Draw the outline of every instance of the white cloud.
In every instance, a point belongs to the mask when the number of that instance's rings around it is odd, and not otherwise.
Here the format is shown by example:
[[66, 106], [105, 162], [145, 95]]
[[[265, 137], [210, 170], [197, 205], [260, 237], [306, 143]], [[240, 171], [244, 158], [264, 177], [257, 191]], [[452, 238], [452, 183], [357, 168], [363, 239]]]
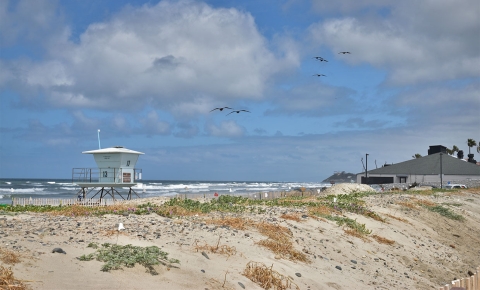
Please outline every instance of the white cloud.
[[318, 44], [327, 46], [335, 52], [346, 50], [352, 51], [352, 55], [340, 58], [344, 61], [353, 64], [368, 63], [388, 71], [388, 81], [394, 84], [414, 84], [437, 81], [446, 81], [461, 78], [480, 77], [480, 43], [478, 39], [480, 28], [480, 10], [471, 8], [479, 4], [474, 0], [458, 2], [446, 1], [398, 1], [388, 6], [389, 12], [382, 17], [365, 17], [359, 14], [349, 17], [332, 18], [311, 26], [310, 30], [312, 37]]
[[164, 121], [161, 121], [158, 116], [158, 114], [154, 111], [152, 111], [148, 113], [146, 117], [140, 120], [140, 122], [143, 126], [143, 129], [148, 136], [157, 135], [167, 135], [171, 133], [171, 127], [169, 123]]
[[61, 23], [63, 18], [61, 13], [57, 8], [58, 1], [41, 0], [35, 1], [22, 0], [12, 1], [0, 1], [0, 47], [5, 46], [9, 46], [19, 41], [25, 41], [33, 43], [46, 43], [56, 38], [60, 35], [69, 30], [66, 26], [57, 24]]
[[244, 135], [245, 133], [245, 129], [237, 124], [235, 121], [222, 121], [219, 125], [212, 123], [210, 123], [206, 124], [205, 129], [208, 134], [213, 136], [220, 137], [240, 137]]
[[[16, 79], [17, 83], [42, 89], [50, 102], [58, 106], [96, 108], [108, 110], [117, 109], [139, 109], [148, 104], [163, 110], [171, 110], [178, 116], [187, 116], [207, 111], [206, 104], [230, 102], [240, 99], [262, 99], [268, 81], [276, 74], [298, 65], [298, 58], [294, 44], [287, 39], [278, 40], [283, 50], [280, 57], [270, 50], [268, 42], [259, 32], [252, 16], [248, 13], [234, 9], [214, 8], [203, 3], [194, 1], [161, 1], [155, 6], [145, 5], [139, 8], [128, 7], [107, 21], [90, 25], [86, 31], [80, 35], [78, 44], [68, 41], [68, 29], [58, 29], [56, 41], [45, 46], [51, 59], [29, 63], [15, 64], [23, 69]], [[2, 71], [3, 79], [7, 80], [8, 73]]]

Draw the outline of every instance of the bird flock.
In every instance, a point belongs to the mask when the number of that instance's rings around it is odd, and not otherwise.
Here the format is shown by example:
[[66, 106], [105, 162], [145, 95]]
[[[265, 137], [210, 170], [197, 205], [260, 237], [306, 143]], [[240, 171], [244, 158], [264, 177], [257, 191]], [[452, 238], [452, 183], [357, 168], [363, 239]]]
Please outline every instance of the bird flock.
[[[321, 62], [327, 62], [329, 61], [324, 58], [319, 56], [317, 56], [313, 57], [313, 58]], [[351, 54], [351, 52], [347, 51], [340, 51], [342, 52], [338, 52], [338, 54], [344, 54], [342, 55]], [[326, 77], [326, 75], [324, 74], [320, 74], [316, 73], [318, 74], [313, 74], [313, 76], [320, 77]]]
[[250, 113], [250, 111], [242, 109], [243, 110], [234, 110], [233, 108], [227, 107], [217, 107], [219, 108], [215, 108], [210, 111], [211, 112], [216, 110], [223, 111], [225, 109], [231, 110], [231, 112], [225, 115], [229, 115], [233, 113], [237, 113], [237, 114], [241, 112], [246, 112]]
[[[230, 111], [227, 115], [226, 113], [227, 116], [231, 114], [236, 113], [246, 112], [250, 113], [250, 111], [242, 109], [243, 110], [236, 110], [232, 108], [226, 106], [224, 107], [218, 107], [211, 110], [210, 112], [216, 111], [217, 110], [221, 112], [224, 110], [230, 110]], [[313, 58], [321, 62], [329, 62], [325, 58], [318, 56], [313, 57]], [[347, 54], [351, 54], [351, 52], [347, 51], [340, 51], [342, 52], [338, 52], [338, 54], [346, 55]], [[313, 76], [320, 77], [326, 77], [326, 75], [317, 73], [318, 74], [313, 74]]]

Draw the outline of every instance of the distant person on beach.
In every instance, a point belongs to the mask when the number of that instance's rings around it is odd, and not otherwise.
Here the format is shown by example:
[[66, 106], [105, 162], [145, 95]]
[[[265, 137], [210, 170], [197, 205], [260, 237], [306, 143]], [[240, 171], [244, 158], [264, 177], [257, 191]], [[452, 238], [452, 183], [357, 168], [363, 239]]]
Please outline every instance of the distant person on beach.
[[82, 194], [78, 194], [78, 201], [81, 201], [82, 199]]

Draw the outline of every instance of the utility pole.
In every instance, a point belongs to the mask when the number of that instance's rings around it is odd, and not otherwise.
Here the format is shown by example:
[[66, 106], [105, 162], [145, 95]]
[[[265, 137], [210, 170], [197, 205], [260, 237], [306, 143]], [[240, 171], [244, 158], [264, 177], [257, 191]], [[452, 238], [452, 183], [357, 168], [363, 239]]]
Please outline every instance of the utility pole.
[[367, 174], [368, 166], [368, 155], [370, 154], [366, 154], [366, 158], [365, 173], [365, 184], [368, 184], [368, 178]]
[[441, 190], [443, 187], [443, 173], [442, 158], [443, 153], [440, 152], [440, 176]]

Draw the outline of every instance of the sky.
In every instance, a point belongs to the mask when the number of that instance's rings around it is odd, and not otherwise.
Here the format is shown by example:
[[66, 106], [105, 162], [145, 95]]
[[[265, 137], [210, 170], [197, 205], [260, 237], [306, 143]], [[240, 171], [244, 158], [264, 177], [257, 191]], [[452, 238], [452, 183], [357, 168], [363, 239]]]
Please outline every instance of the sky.
[[[0, 178], [71, 178], [73, 168], [96, 167], [93, 157], [81, 152], [120, 145], [142, 153], [136, 167], [142, 169], [144, 179], [169, 180], [271, 181], [319, 182], [338, 171], [362, 173], [368, 155], [368, 169], [409, 160], [416, 153], [426, 156], [430, 145], [457, 146], [468, 154], [467, 138], [480, 142], [480, 3], [476, 0], [336, 0], [243, 0], [168, 1], [86, 0], [59, 1], [49, 0], [23, 1], [0, 0]], [[474, 146], [475, 159], [480, 159]]]

